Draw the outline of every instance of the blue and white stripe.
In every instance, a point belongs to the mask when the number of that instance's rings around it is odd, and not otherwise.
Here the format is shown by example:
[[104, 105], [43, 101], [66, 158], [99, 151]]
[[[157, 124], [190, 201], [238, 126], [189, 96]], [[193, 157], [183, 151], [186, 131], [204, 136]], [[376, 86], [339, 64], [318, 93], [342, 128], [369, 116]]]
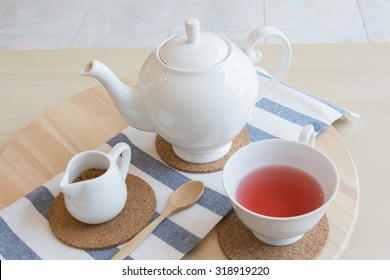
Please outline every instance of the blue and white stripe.
[[[207, 174], [191, 174], [175, 170], [165, 164], [159, 157], [155, 148], [155, 134], [142, 132], [129, 127], [102, 145], [98, 150], [107, 151], [118, 142], [125, 142], [131, 146], [132, 154], [130, 169], [130, 173], [143, 179], [151, 185], [155, 193], [157, 201], [156, 217], [162, 212], [172, 192], [180, 185], [190, 180], [200, 180], [205, 183], [206, 189], [199, 201], [192, 207], [175, 214], [161, 223], [145, 241], [135, 250], [131, 253], [128, 259], [179, 259], [200, 242], [203, 237], [230, 211], [231, 206], [223, 191], [221, 171]], [[110, 259], [121, 246], [107, 250], [86, 251], [70, 247], [59, 241], [51, 232], [48, 221], [48, 213], [50, 205], [59, 192], [59, 182], [62, 177], [62, 173], [0, 212], [0, 259]], [[254, 111], [253, 120], [246, 125], [252, 142], [274, 138], [297, 139], [300, 131], [304, 125], [311, 124], [315, 127], [316, 133], [320, 133], [341, 116], [350, 116], [354, 114], [318, 98], [297, 90], [285, 84], [278, 84], [272, 92], [258, 102]], [[266, 75], [259, 73], [260, 79], [268, 79]]]

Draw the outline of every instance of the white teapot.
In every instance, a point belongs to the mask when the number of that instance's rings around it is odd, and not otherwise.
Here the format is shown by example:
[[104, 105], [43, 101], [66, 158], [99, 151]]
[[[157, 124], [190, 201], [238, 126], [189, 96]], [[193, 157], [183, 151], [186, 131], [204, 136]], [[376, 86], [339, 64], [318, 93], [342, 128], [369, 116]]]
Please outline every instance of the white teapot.
[[[162, 43], [144, 62], [139, 73], [138, 86], [129, 86], [122, 83], [107, 66], [96, 60], [90, 62], [80, 71], [81, 75], [95, 77], [104, 85], [121, 115], [131, 126], [144, 131], [155, 131], [171, 144], [176, 155], [187, 162], [200, 163], [212, 162], [222, 157], [230, 150], [232, 141], [239, 133], [250, 119], [255, 105], [284, 75], [289, 65], [291, 56], [291, 47], [286, 37], [277, 29], [269, 26], [256, 28], [248, 37], [242, 50], [224, 36], [200, 31], [199, 20], [189, 18], [185, 23], [186, 34], [171, 37]], [[255, 65], [261, 58], [261, 52], [254, 49], [257, 42], [268, 36], [274, 36], [283, 43], [283, 58], [280, 66], [275, 75], [264, 85], [259, 86]]]

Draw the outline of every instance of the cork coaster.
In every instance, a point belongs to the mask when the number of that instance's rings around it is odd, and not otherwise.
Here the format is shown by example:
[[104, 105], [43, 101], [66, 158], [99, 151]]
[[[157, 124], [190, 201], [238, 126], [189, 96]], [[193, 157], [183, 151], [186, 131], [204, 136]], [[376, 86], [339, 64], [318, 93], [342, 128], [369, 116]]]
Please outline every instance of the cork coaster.
[[214, 172], [222, 170], [227, 160], [240, 148], [250, 143], [250, 138], [249, 133], [245, 127], [235, 138], [232, 142], [232, 146], [229, 152], [225, 156], [218, 160], [208, 163], [200, 163], [202, 164], [188, 162], [178, 157], [174, 152], [171, 144], [169, 143], [163, 138], [158, 134], [156, 138], [156, 148], [158, 153], [162, 160], [170, 166], [180, 171], [191, 173], [195, 173], [202, 174]]
[[64, 194], [60, 193], [54, 200], [49, 210], [48, 220], [52, 231], [55, 236], [64, 243], [73, 247], [86, 250], [95, 250], [111, 248], [119, 245], [129, 240], [145, 227], [151, 221], [156, 209], [156, 200], [155, 195], [150, 185], [138, 177], [128, 174], [126, 179], [127, 191], [127, 201], [123, 209], [118, 216], [105, 223], [94, 225], [81, 222], [70, 215], [65, 206], [64, 199]]
[[284, 246], [274, 246], [266, 244], [257, 239], [252, 233], [239, 219], [235, 212], [231, 211], [217, 226], [217, 231], [219, 243], [222, 249], [228, 258], [236, 260], [305, 260], [312, 259], [319, 255], [327, 240], [329, 229], [327, 217], [324, 215], [317, 225], [312, 230], [308, 232], [298, 241], [290, 245]]

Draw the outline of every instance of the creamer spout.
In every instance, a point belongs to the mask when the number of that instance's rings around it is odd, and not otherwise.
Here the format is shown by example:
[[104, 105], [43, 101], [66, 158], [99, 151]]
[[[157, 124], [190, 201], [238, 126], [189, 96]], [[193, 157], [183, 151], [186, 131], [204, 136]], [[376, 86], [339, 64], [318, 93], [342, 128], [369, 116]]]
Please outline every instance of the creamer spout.
[[81, 184], [79, 183], [73, 183], [69, 181], [69, 172], [70, 167], [68, 166], [62, 179], [60, 183], [60, 188], [64, 195], [70, 199], [73, 199], [79, 192], [81, 188], [80, 187]]

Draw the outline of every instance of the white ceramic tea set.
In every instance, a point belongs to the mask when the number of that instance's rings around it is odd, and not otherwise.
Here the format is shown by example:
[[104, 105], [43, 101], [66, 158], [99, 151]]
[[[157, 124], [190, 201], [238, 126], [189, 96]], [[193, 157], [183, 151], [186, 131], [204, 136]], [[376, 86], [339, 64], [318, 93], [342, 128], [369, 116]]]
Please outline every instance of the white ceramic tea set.
[[[193, 163], [207, 163], [220, 159], [230, 150], [232, 141], [251, 118], [256, 103], [281, 80], [289, 65], [291, 56], [291, 47], [288, 40], [278, 29], [271, 27], [260, 27], [252, 32], [241, 49], [224, 36], [207, 32], [201, 32], [198, 19], [190, 19], [185, 22], [185, 34], [172, 37], [163, 42], [156, 50], [147, 57], [140, 70], [137, 86], [129, 86], [121, 82], [106, 65], [96, 60], [90, 62], [80, 70], [81, 75], [94, 77], [103, 84], [123, 118], [132, 126], [138, 129], [158, 133], [171, 144], [176, 155], [186, 161]], [[334, 165], [328, 157], [313, 147], [315, 133], [310, 125], [303, 129], [299, 141], [277, 140], [268, 140], [250, 144], [236, 152], [227, 162], [223, 171], [223, 184], [235, 211], [244, 224], [262, 241], [274, 245], [287, 245], [297, 241], [318, 222], [337, 193], [338, 185], [338, 174]], [[66, 207], [75, 218], [83, 222], [93, 224], [106, 222], [116, 216], [125, 205], [127, 194], [125, 182], [131, 156], [130, 148], [127, 144], [119, 143], [107, 154], [97, 151], [88, 151], [77, 155], [71, 159], [61, 183], [61, 188], [65, 196]], [[314, 176], [320, 182], [326, 196], [323, 205], [314, 211], [297, 217], [279, 218], [264, 216], [253, 212], [243, 207], [236, 201], [235, 194], [238, 182], [249, 172], [255, 168], [270, 163], [283, 163], [302, 168]], [[256, 44], [268, 36], [273, 36], [280, 40], [284, 50], [281, 64], [273, 77], [266, 84], [259, 81], [255, 64], [261, 60], [262, 53], [255, 49]], [[71, 182], [88, 168], [108, 169], [103, 175], [94, 179], [75, 183]], [[118, 163], [119, 154], [123, 159]]]

